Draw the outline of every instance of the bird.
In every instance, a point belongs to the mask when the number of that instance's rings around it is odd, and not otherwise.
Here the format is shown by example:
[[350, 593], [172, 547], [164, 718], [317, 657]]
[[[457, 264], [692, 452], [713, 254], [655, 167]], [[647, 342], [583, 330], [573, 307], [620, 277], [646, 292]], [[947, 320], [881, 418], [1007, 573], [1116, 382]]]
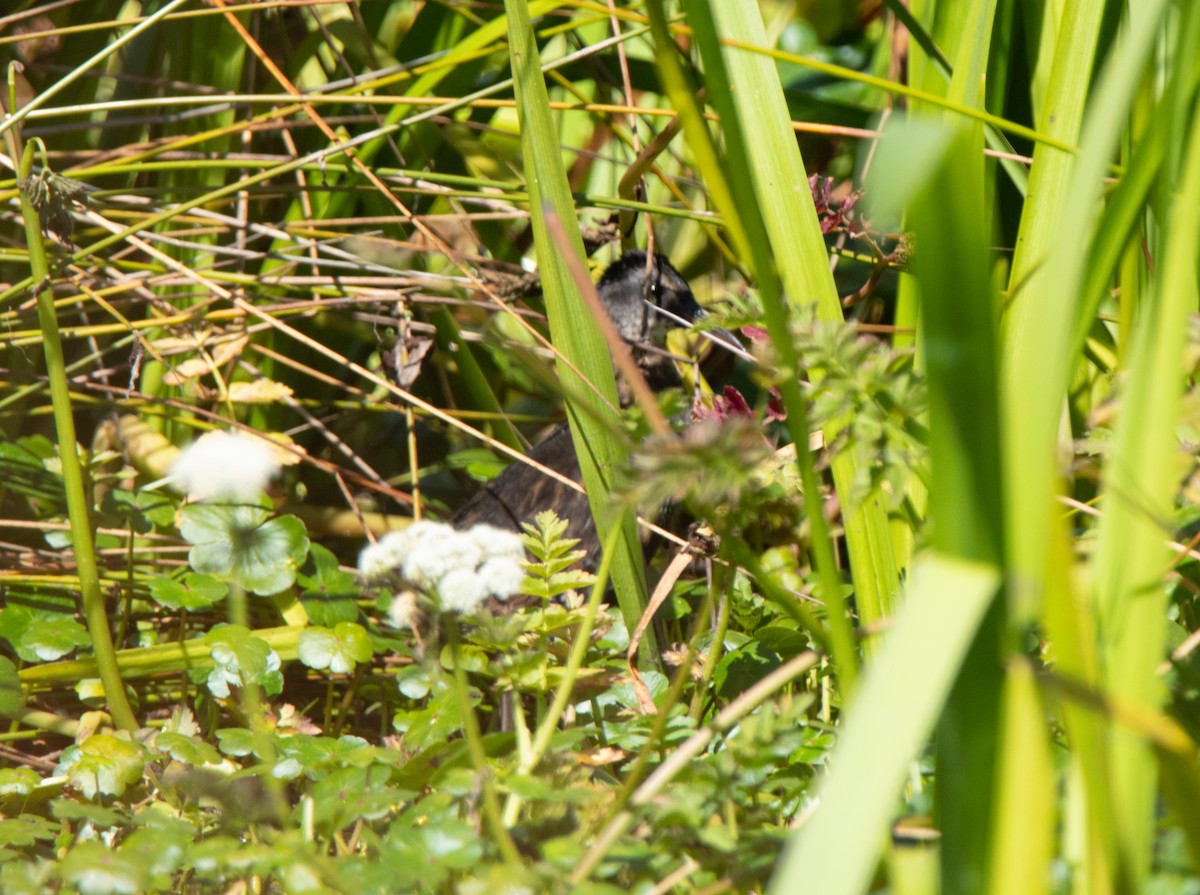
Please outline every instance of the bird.
[[[607, 267], [596, 286], [600, 298], [619, 335], [629, 344], [640, 371], [650, 388], [657, 392], [683, 384], [674, 358], [665, 349], [667, 333], [672, 329], [690, 325], [705, 315], [684, 278], [664, 255], [655, 253], [651, 264], [643, 250], [629, 250]], [[480, 523], [520, 531], [522, 523], [531, 523], [537, 514], [549, 508], [569, 523], [564, 536], [580, 540], [577, 549], [584, 551], [583, 568], [595, 569], [601, 549], [587, 495], [525, 462], [515, 462], [482, 488], [452, 517], [452, 526], [461, 530]], [[529, 459], [577, 483], [583, 479], [568, 424], [562, 422], [528, 452]]]

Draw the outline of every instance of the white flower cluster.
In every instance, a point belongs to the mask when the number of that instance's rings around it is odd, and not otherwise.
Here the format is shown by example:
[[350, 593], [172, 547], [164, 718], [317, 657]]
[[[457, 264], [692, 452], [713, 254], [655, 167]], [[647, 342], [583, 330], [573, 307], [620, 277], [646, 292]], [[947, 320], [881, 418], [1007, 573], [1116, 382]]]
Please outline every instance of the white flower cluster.
[[388, 622], [396, 629], [415, 628], [419, 614], [417, 601], [415, 593], [410, 590], [404, 590], [395, 594], [387, 610]]
[[388, 534], [378, 542], [365, 548], [359, 557], [359, 570], [366, 580], [381, 580], [394, 573], [418, 587], [437, 594], [443, 609], [468, 613], [490, 596], [503, 600], [519, 592], [525, 572], [522, 563], [525, 554], [521, 538], [513, 532], [481, 523], [466, 531], [459, 531], [444, 523], [419, 520], [402, 531]]
[[274, 451], [265, 440], [242, 432], [215, 430], [205, 434], [181, 450], [170, 469], [169, 479], [174, 486], [194, 500], [216, 497], [228, 497], [246, 501], [257, 496], [280, 470], [280, 463]]

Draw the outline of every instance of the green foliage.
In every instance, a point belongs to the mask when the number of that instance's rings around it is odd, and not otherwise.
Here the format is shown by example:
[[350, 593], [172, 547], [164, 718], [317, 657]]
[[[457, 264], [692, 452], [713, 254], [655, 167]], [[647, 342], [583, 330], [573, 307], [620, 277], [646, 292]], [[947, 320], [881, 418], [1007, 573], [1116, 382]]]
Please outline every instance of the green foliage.
[[180, 511], [180, 535], [193, 545], [189, 555], [189, 563], [195, 571], [235, 583], [256, 594], [268, 596], [290, 588], [309, 548], [309, 541], [303, 523], [294, 516], [273, 517], [268, 505], [199, 502], [186, 505]]
[[354, 575], [339, 568], [337, 557], [331, 551], [319, 544], [311, 544], [307, 562], [296, 577], [301, 589], [299, 595], [310, 620], [314, 624], [330, 626], [353, 621], [359, 616], [355, 600], [361, 591]]
[[86, 628], [75, 620], [70, 606], [63, 606], [57, 611], [34, 604], [24, 605], [9, 605], [0, 611], [0, 635], [6, 639], [20, 658], [27, 662], [53, 661], [90, 642]]
[[463, 719], [457, 696], [447, 682], [439, 681], [434, 693], [427, 699], [423, 699], [419, 708], [398, 711], [392, 719], [393, 728], [403, 736], [408, 747], [418, 752], [427, 750], [432, 747], [444, 745], [463, 728]]
[[537, 515], [534, 524], [524, 523], [525, 534], [522, 538], [526, 548], [536, 560], [527, 564], [527, 577], [522, 587], [528, 594], [548, 600], [587, 586], [594, 580], [593, 576], [579, 569], [572, 569], [584, 555], [584, 551], [574, 550], [579, 539], [563, 538], [568, 521], [560, 519], [551, 508]]
[[913, 352], [893, 349], [870, 337], [863, 336], [855, 326], [816, 321], [793, 326], [793, 335], [803, 367], [820, 378], [820, 387], [812, 389], [812, 422], [819, 427], [843, 417], [849, 421], [828, 446], [831, 452], [848, 451], [854, 455], [856, 476], [850, 500], [864, 500], [882, 494], [894, 509], [909, 491], [912, 476], [927, 477], [927, 433], [922, 420], [928, 408], [924, 378], [913, 370]]
[[150, 581], [149, 588], [151, 598], [164, 607], [171, 609], [200, 610], [210, 607], [225, 597], [228, 592], [228, 584], [212, 575], [188, 572], [181, 579], [159, 578]]
[[145, 749], [137, 744], [104, 734], [95, 734], [78, 745], [70, 747], [64, 751], [56, 772], [67, 776], [70, 785], [88, 799], [93, 799], [97, 796], [118, 796], [124, 793], [127, 787], [141, 780], [146, 758]]
[[351, 622], [339, 622], [334, 629], [314, 625], [307, 628], [301, 633], [298, 648], [299, 660], [309, 667], [318, 670], [327, 670], [332, 674], [350, 674], [357, 664], [368, 661], [372, 655], [372, 647], [366, 631], [362, 626]]
[[270, 694], [277, 694], [282, 690], [281, 659], [267, 641], [255, 636], [243, 626], [223, 624], [216, 627], [204, 636], [204, 643], [209, 647], [213, 665], [210, 671], [193, 671], [189, 674], [195, 682], [203, 682], [213, 695], [224, 698], [230, 696], [230, 686], [242, 687], [251, 684], [261, 685]]
[[6, 505], [15, 507], [15, 498], [36, 502], [50, 516], [61, 514], [64, 500], [62, 492], [61, 476], [51, 469], [56, 452], [52, 441], [41, 435], [34, 435], [0, 443], [0, 477], [3, 481], [3, 495]]

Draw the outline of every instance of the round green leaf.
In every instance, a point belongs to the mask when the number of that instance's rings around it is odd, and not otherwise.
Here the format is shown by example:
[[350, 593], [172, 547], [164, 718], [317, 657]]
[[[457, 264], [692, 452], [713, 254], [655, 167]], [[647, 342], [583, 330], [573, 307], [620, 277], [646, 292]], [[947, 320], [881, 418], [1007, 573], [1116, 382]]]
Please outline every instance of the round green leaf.
[[175, 760], [192, 766], [210, 764], [219, 764], [222, 759], [220, 754], [214, 747], [200, 739], [175, 732], [163, 731], [155, 738], [154, 747], [170, 755]]
[[149, 586], [151, 597], [159, 604], [170, 609], [194, 611], [205, 609], [223, 599], [228, 592], [228, 584], [210, 575], [191, 572], [183, 576], [182, 580], [163, 577], [152, 580]]
[[269, 508], [254, 504], [229, 504], [202, 502], [185, 506], [181, 511], [180, 534], [193, 545], [189, 555], [189, 562], [195, 571], [238, 582], [250, 592], [260, 595], [278, 594], [294, 583], [298, 569], [308, 554], [309, 542], [304, 524], [293, 515], [271, 519]]
[[242, 625], [222, 625], [215, 628], [205, 636], [205, 643], [209, 646], [214, 665], [204, 681], [213, 694], [224, 699], [230, 695], [229, 687], [255, 683], [261, 685], [269, 693], [277, 693], [283, 684], [279, 671], [281, 663], [278, 655], [265, 640], [254, 636]]
[[71, 652], [76, 648], [91, 643], [90, 635], [85, 627], [69, 617], [55, 616], [56, 617], [34, 619], [25, 629], [18, 642], [13, 645], [21, 658], [31, 662], [54, 661]]
[[355, 601], [363, 590], [354, 574], [341, 570], [336, 556], [326, 548], [318, 544], [312, 544], [304, 569], [297, 577], [302, 590], [299, 596], [312, 624], [330, 626], [343, 622], [354, 621], [360, 612]]
[[333, 674], [347, 674], [353, 671], [357, 663], [368, 661], [372, 654], [371, 645], [365, 629], [360, 625], [349, 622], [341, 622], [332, 630], [318, 626], [309, 627], [299, 635], [298, 656], [306, 666], [319, 670], [327, 669]]
[[79, 745], [70, 747], [64, 752], [56, 774], [67, 774], [71, 785], [90, 799], [98, 794], [117, 796], [123, 794], [127, 787], [141, 778], [145, 762], [145, 749], [138, 744], [106, 734], [95, 734]]

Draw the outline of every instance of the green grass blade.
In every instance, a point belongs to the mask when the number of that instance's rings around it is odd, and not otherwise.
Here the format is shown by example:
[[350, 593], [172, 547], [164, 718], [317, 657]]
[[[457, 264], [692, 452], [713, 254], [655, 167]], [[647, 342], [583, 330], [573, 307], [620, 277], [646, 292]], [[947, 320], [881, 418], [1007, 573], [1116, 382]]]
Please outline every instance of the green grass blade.
[[[1080, 269], [1078, 248], [1057, 238], [1068, 220], [1074, 229], [1089, 218], [1081, 193], [1067, 194], [1077, 159], [1046, 144], [1037, 145], [1012, 266], [1005, 323], [1005, 431], [1011, 480], [1022, 484], [1011, 492], [1009, 547], [1017, 576], [1014, 592], [1022, 615], [1033, 616], [1045, 570], [1056, 484], [1054, 447], [1072, 358], [1066, 355], [1076, 314], [1074, 285]], [[1059, 33], [1047, 115], [1041, 129], [1061, 141], [1075, 143], [1081, 126], [1092, 61], [1104, 4], [1098, 0], [1087, 0], [1067, 7]], [[1085, 198], [1094, 204], [1094, 192]]]
[[[747, 233], [752, 267], [756, 274], [770, 338], [784, 373], [778, 386], [788, 414], [786, 424], [794, 444], [806, 446], [809, 436], [809, 407], [798, 378], [799, 363], [792, 337], [788, 302], [780, 286], [775, 257], [770, 250], [772, 240], [761, 200], [756, 207], [743, 204], [736, 212]], [[697, 2], [688, 5], [689, 14], [704, 63], [709, 92], [723, 122], [729, 182], [734, 194], [745, 197], [758, 195], [764, 183], [750, 173], [763, 159], [754, 157], [750, 144], [751, 134], [743, 130], [748, 113], [744, 107], [745, 95], [734, 97], [728, 87], [735, 75], [727, 67], [727, 58], [721, 50], [716, 21], [708, 4]], [[810, 526], [813, 561], [826, 605], [831, 651], [844, 691], [852, 691], [858, 663], [856, 646], [844, 599], [831, 536], [823, 514], [820, 485], [811, 451], [799, 450], [795, 458], [802, 484], [805, 512]], [[772, 88], [769, 78], [759, 85], [758, 96]], [[811, 206], [811, 196], [806, 179], [800, 187]], [[777, 77], [773, 88], [780, 90]]]
[[[72, 537], [72, 543], [83, 609], [108, 709], [116, 726], [125, 731], [136, 731], [139, 725], [127, 698], [120, 670], [117, 665], [95, 547], [95, 530], [79, 451], [63, 348], [52, 288], [34, 288], [58, 444], [58, 451]], [[34, 207], [31, 189], [21, 189], [21, 211], [33, 277], [38, 284], [50, 282], [50, 267], [38, 213]], [[22, 182], [33, 183], [33, 146], [25, 146], [20, 164]], [[6, 140], [13, 157], [18, 157], [15, 130]]]
[[[1035, 159], [1036, 181], [1053, 190], [1028, 204], [1021, 230], [1030, 247], [1014, 263], [1005, 351], [1004, 402], [1007, 469], [1014, 486], [1007, 494], [1007, 541], [1014, 572], [1014, 630], [1037, 613], [1045, 594], [1044, 618], [1059, 670], [1080, 680], [1095, 682], [1100, 662], [1096, 654], [1094, 618], [1075, 596], [1068, 535], [1055, 502], [1058, 429], [1069, 377], [1078, 357], [1078, 333], [1088, 330], [1080, 308], [1090, 314], [1084, 282], [1106, 283], [1093, 272], [1116, 269], [1121, 260], [1120, 240], [1111, 240], [1108, 256], [1079, 251], [1080, 237], [1064, 241], [1054, 233], [1091, 234], [1098, 212], [1104, 175], [1122, 131], [1165, 4], [1143, 4], [1122, 41], [1117, 44], [1098, 83], [1074, 165], [1041, 146]], [[1063, 851], [1080, 872], [1082, 891], [1106, 891], [1123, 877], [1117, 858], [1117, 810], [1113, 804], [1107, 741], [1102, 723], [1069, 705], [1063, 710], [1074, 748], [1067, 806], [1079, 835], [1066, 838]], [[1062, 55], [1079, 52], [1064, 46]]]
[[[567, 399], [567, 417], [602, 544], [607, 542], [610, 528], [620, 525], [612, 567], [612, 580], [626, 624], [633, 631], [647, 601], [642, 553], [633, 516], [629, 512], [614, 520], [609, 512], [615, 474], [626, 463], [627, 453], [620, 439], [598, 422], [618, 403], [612, 365], [605, 342], [580, 295], [567, 264], [549, 230], [548, 215], [561, 221], [567, 243], [579, 259], [585, 257], [569, 185], [561, 163], [561, 154], [526, 0], [506, 0], [505, 7], [508, 14], [510, 55], [521, 130], [523, 158], [536, 249], [553, 342], [561, 355], [557, 366]], [[652, 635], [646, 632], [643, 656], [656, 653]], [[599, 394], [586, 386], [589, 381]]]
[[[916, 195], [909, 214], [920, 248], [914, 261], [921, 296], [923, 349], [929, 389], [930, 517], [933, 545], [945, 554], [1000, 567], [1003, 554], [1001, 471], [997, 371], [997, 305], [989, 273], [989, 228], [979, 209], [983, 199], [982, 131], [977, 126], [956, 130], [935, 122], [915, 122], [889, 133], [880, 155], [877, 180], [901, 181], [901, 171]], [[942, 834], [942, 885], [945, 892], [973, 892], [987, 876], [992, 833], [991, 806], [997, 789], [996, 770], [1000, 732], [1002, 612], [998, 605], [980, 628], [945, 707], [938, 738], [938, 819]]]
[[[842, 312], [800, 152], [792, 133], [778, 71], [770, 56], [743, 50], [741, 46], [763, 47], [768, 44], [758, 5], [750, 2], [721, 2], [708, 4], [718, 33], [725, 46], [724, 58], [731, 82], [735, 87], [736, 121], [722, 121], [726, 133], [736, 127], [748, 152], [748, 167], [772, 254], [788, 300], [795, 307], [813, 303], [821, 320], [842, 320]], [[849, 500], [855, 476], [854, 460], [846, 453], [833, 458], [834, 483], [843, 500], [842, 506], [849, 559], [861, 622], [868, 625], [891, 613], [899, 579], [888, 517], [881, 503], [872, 497], [857, 503]], [[829, 427], [826, 438], [833, 438], [837, 427]]]
[[992, 818], [992, 846], [989, 863], [988, 891], [994, 895], [1036, 895], [1049, 890], [1051, 862], [1054, 856], [1056, 809], [1056, 780], [1046, 725], [1047, 709], [1038, 690], [1033, 668], [1028, 662], [1010, 660], [1007, 664], [1002, 705], [1001, 735]]
[[866, 672], [830, 762], [832, 770], [820, 789], [818, 811], [797, 832], [782, 857], [768, 892], [775, 894], [816, 891], [822, 895], [855, 895], [866, 892], [887, 834], [888, 824], [910, 763], [919, 756], [978, 627], [996, 595], [1000, 580], [995, 568], [934, 553], [917, 562], [910, 589], [893, 628]]
[[[1169, 525], [1178, 479], [1176, 428], [1180, 412], [1188, 318], [1200, 304], [1196, 270], [1200, 259], [1195, 235], [1200, 231], [1200, 116], [1193, 116], [1178, 188], [1169, 209], [1158, 282], [1142, 309], [1131, 359], [1114, 449], [1104, 475], [1104, 509], [1095, 556], [1096, 607], [1102, 636], [1106, 691], [1114, 697], [1157, 710], [1165, 695], [1156, 668], [1165, 651], [1165, 571], [1169, 559], [1164, 543], [1164, 527]], [[1111, 773], [1120, 850], [1131, 887], [1137, 891], [1148, 872], [1152, 846], [1156, 767], [1150, 747], [1134, 733], [1119, 729], [1114, 732]]]

